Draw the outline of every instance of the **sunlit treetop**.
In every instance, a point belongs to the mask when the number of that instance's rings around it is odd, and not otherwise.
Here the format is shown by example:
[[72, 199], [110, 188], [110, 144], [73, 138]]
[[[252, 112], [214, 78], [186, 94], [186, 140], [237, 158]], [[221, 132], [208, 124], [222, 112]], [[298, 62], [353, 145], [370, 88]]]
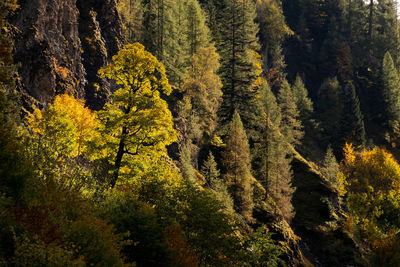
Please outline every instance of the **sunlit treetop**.
[[29, 114], [27, 118], [28, 127], [35, 138], [39, 138], [43, 145], [55, 150], [55, 153], [64, 153], [64, 156], [71, 157], [77, 157], [87, 150], [87, 144], [97, 136], [96, 128], [98, 125], [95, 114], [89, 109], [85, 107], [83, 100], [77, 99], [67, 94], [57, 95], [53, 103], [49, 104], [48, 108], [41, 110], [35, 107], [33, 113]]

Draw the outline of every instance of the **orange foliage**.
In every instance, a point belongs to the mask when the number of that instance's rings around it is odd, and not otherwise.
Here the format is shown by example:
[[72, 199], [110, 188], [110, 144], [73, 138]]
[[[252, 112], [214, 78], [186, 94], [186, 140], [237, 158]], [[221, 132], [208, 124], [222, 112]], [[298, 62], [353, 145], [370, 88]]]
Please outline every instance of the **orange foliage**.
[[173, 266], [194, 267], [199, 266], [199, 260], [197, 255], [193, 253], [186, 239], [183, 235], [179, 226], [169, 226], [164, 229], [165, 239], [166, 243], [169, 249], [174, 252], [173, 256], [172, 261]]

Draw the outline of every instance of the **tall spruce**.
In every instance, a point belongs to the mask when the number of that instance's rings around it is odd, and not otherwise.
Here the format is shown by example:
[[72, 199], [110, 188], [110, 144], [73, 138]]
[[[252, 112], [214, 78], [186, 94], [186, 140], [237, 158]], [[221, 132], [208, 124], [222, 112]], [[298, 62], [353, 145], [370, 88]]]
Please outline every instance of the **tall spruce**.
[[280, 128], [282, 133], [286, 138], [286, 140], [289, 144], [296, 145], [300, 144], [302, 138], [304, 134], [303, 127], [299, 118], [299, 112], [296, 105], [295, 98], [293, 95], [292, 90], [290, 86], [287, 81], [284, 81], [279, 91], [278, 100], [279, 106], [281, 110], [281, 124]]
[[226, 146], [223, 155], [223, 164], [226, 170], [224, 178], [229, 187], [233, 197], [235, 209], [245, 218], [248, 220], [252, 220], [253, 200], [252, 180], [254, 179], [251, 173], [251, 168], [250, 161], [251, 159], [249, 146], [247, 136], [242, 123], [239, 113], [235, 111], [230, 125], [228, 134], [226, 138]]
[[343, 90], [342, 97], [343, 108], [342, 112], [341, 125], [341, 137], [342, 141], [341, 145], [344, 145], [346, 142], [354, 144], [356, 146], [364, 147], [366, 143], [366, 137], [364, 125], [363, 116], [360, 109], [360, 102], [353, 84], [350, 82], [346, 84]]
[[213, 155], [212, 152], [209, 152], [209, 154], [201, 169], [201, 173], [202, 173], [209, 184], [212, 185], [216, 180], [220, 178], [220, 172], [217, 167], [217, 164]]
[[304, 84], [299, 74], [297, 74], [296, 77], [294, 84], [293, 82], [292, 90], [296, 105], [299, 112], [299, 117], [303, 123], [303, 124], [308, 120], [309, 120], [313, 112], [313, 104], [312, 100], [308, 97], [308, 90], [306, 89]]
[[318, 93], [318, 117], [321, 124], [321, 129], [323, 136], [323, 142], [327, 145], [331, 143], [335, 151], [339, 151], [338, 142], [336, 141], [339, 134], [341, 113], [342, 107], [340, 99], [341, 87], [336, 77], [332, 79], [327, 79], [321, 86]]
[[374, 22], [373, 50], [375, 58], [380, 59], [384, 56], [386, 52], [390, 52], [391, 55], [396, 68], [399, 67], [400, 61], [399, 55], [400, 45], [400, 39], [398, 23], [397, 10], [397, 0], [378, 0], [376, 7], [376, 11]]
[[218, 21], [218, 28], [220, 39], [215, 40], [217, 45], [218, 51], [221, 56], [221, 61], [220, 74], [223, 84], [223, 101], [219, 113], [219, 117], [223, 125], [227, 125], [235, 110], [239, 112], [246, 129], [252, 128], [252, 124], [256, 122], [257, 111], [256, 98], [257, 93], [254, 87], [254, 83], [258, 76], [256, 64], [253, 51], [258, 49], [258, 44], [256, 36], [258, 28], [254, 21], [255, 17], [255, 9], [253, 1], [249, 0], [225, 0], [223, 9]]
[[383, 98], [385, 105], [385, 110], [386, 124], [389, 129], [392, 133], [398, 129], [400, 125], [400, 79], [391, 56], [387, 51], [383, 59], [381, 79], [382, 81], [382, 87]]

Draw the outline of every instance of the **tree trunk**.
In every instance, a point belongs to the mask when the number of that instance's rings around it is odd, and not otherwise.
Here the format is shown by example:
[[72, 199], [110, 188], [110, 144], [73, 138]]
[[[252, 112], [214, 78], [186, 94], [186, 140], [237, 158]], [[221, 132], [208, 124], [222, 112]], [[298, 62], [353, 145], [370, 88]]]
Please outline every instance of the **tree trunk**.
[[125, 147], [125, 137], [127, 133], [128, 132], [126, 127], [124, 126], [122, 130], [121, 138], [117, 154], [115, 161], [114, 168], [114, 173], [113, 178], [110, 184], [112, 189], [114, 187], [118, 179], [120, 167], [121, 167], [121, 164], [124, 153]]

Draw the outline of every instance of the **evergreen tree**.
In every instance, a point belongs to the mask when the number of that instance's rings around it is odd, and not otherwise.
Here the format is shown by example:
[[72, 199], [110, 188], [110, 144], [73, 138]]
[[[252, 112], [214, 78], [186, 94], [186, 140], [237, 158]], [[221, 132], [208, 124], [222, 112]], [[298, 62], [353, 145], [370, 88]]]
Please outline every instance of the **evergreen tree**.
[[280, 129], [283, 135], [285, 136], [288, 143], [293, 145], [302, 143], [300, 142], [304, 134], [302, 130], [303, 128], [301, 122], [297, 119], [299, 119], [299, 112], [296, 106], [296, 102], [291, 89], [287, 81], [284, 81], [281, 87], [279, 92], [278, 97], [279, 106], [281, 110], [281, 116], [282, 116]]
[[257, 0], [256, 4], [257, 16], [257, 20], [260, 25], [260, 33], [259, 31], [260, 38], [263, 48], [263, 54], [264, 68], [266, 71], [269, 84], [274, 87], [275, 84], [279, 85], [285, 78], [285, 74], [284, 70], [285, 66], [284, 59], [282, 53], [282, 44], [285, 38], [293, 34], [289, 27], [286, 25], [285, 18], [282, 11], [281, 5], [275, 0]]
[[332, 147], [329, 145], [327, 149], [326, 153], [324, 157], [323, 164], [321, 172], [334, 186], [337, 186], [337, 177], [339, 170], [339, 165], [333, 153]]
[[172, 86], [179, 87], [182, 85], [184, 76], [190, 64], [190, 58], [197, 52], [200, 47], [208, 47], [210, 44], [210, 37], [209, 30], [206, 24], [206, 17], [197, 0], [184, 0], [180, 1], [168, 0], [144, 0], [142, 4], [144, 9], [143, 14], [142, 26], [143, 30], [141, 41], [149, 51], [155, 55], [166, 67], [168, 78]]
[[142, 0], [121, 0], [118, 4], [118, 11], [121, 17], [125, 30], [125, 36], [127, 43], [132, 43], [136, 42], [141, 41], [143, 33], [142, 23], [143, 19], [143, 11]]
[[185, 81], [182, 87], [185, 96], [189, 97], [192, 107], [192, 112], [198, 117], [199, 127], [202, 136], [210, 138], [217, 126], [217, 113], [220, 103], [220, 99], [222, 95], [221, 89], [222, 85], [221, 81], [217, 73], [219, 66], [219, 56], [213, 46], [208, 48], [200, 48], [198, 52], [192, 57], [191, 63], [191, 67], [185, 77]]
[[324, 137], [322, 141], [326, 143], [326, 145], [330, 143], [332, 144], [335, 151], [341, 149], [337, 146], [337, 142], [336, 140], [338, 136], [340, 128], [340, 124], [341, 112], [342, 108], [341, 105], [340, 96], [341, 88], [337, 78], [332, 79], [327, 79], [321, 86], [318, 93], [318, 110], [319, 120], [321, 123], [322, 132]]
[[292, 176], [290, 163], [291, 157], [288, 153], [289, 148], [286, 140], [280, 132], [281, 120], [281, 112], [274, 95], [266, 82], [263, 82], [261, 89], [261, 104], [263, 108], [263, 120], [262, 135], [259, 146], [255, 149], [253, 158], [254, 169], [256, 177], [265, 187], [268, 193], [275, 201], [285, 218], [289, 221], [293, 218], [293, 208], [291, 201], [294, 190], [291, 186], [291, 182]]
[[207, 159], [204, 163], [201, 169], [201, 173], [202, 173], [209, 184], [212, 185], [220, 176], [220, 172], [217, 167], [217, 164], [213, 155], [212, 152], [210, 152]]
[[392, 131], [392, 133], [398, 129], [400, 125], [400, 90], [399, 92], [400, 84], [400, 79], [397, 71], [395, 67], [391, 55], [387, 51], [383, 59], [381, 79], [382, 81], [382, 87], [383, 98], [385, 105], [385, 114], [387, 127]]
[[192, 58], [192, 65], [185, 77], [185, 81], [182, 87], [183, 95], [183, 99], [177, 103], [177, 112], [178, 116], [175, 120], [175, 126], [181, 137], [181, 142], [191, 144], [190, 146], [193, 160], [197, 162], [198, 153], [202, 146], [206, 144], [212, 140], [216, 128], [218, 124], [217, 112], [219, 107], [222, 94], [221, 90], [222, 84], [219, 77], [216, 73], [219, 66], [219, 56], [213, 46], [208, 48], [200, 48], [196, 54]]
[[278, 158], [279, 151], [277, 151], [277, 147], [280, 142], [282, 142], [282, 137], [281, 139], [279, 129], [281, 121], [281, 113], [275, 97], [267, 83], [265, 81], [261, 87], [261, 105], [263, 109], [263, 114], [262, 135], [260, 139], [260, 144], [253, 153], [254, 174], [257, 178], [265, 187], [268, 193], [270, 192], [273, 184], [272, 181], [272, 177], [277, 175], [278, 172], [276, 164], [276, 158]]
[[363, 116], [360, 109], [360, 105], [358, 97], [356, 93], [354, 85], [350, 82], [345, 85], [342, 95], [342, 100], [343, 106], [341, 124], [341, 128], [342, 146], [346, 143], [351, 143], [357, 146], [365, 147], [366, 142], [366, 137], [364, 125]]
[[253, 51], [258, 49], [256, 34], [258, 30], [257, 26], [254, 22], [255, 16], [255, 10], [253, 1], [249, 0], [225, 0], [223, 9], [218, 21], [218, 28], [221, 39], [215, 40], [217, 45], [218, 51], [221, 56], [221, 64], [220, 73], [223, 84], [223, 101], [219, 113], [219, 117], [223, 125], [227, 125], [235, 110], [239, 112], [247, 131], [252, 128], [252, 124], [256, 123], [258, 114], [256, 102], [256, 96], [257, 92], [254, 87], [254, 83], [258, 76], [256, 64]]
[[308, 120], [309, 120], [313, 112], [313, 105], [312, 101], [308, 96], [308, 90], [306, 89], [304, 84], [300, 76], [300, 75], [297, 74], [295, 81], [292, 87], [292, 89], [297, 108], [299, 112], [299, 117], [303, 123], [303, 124]]
[[210, 152], [207, 159], [204, 163], [202, 169], [201, 167], [201, 172], [205, 177], [209, 185], [211, 190], [215, 196], [217, 200], [221, 202], [224, 208], [224, 212], [229, 215], [233, 218], [235, 216], [234, 205], [232, 197], [229, 192], [229, 189], [222, 179], [220, 179], [220, 172], [217, 167], [217, 163], [215, 161], [213, 154]]
[[373, 28], [374, 30], [373, 43], [373, 50], [375, 58], [379, 59], [383, 58], [386, 52], [388, 52], [391, 54], [395, 67], [399, 67], [400, 61], [399, 55], [400, 43], [400, 39], [398, 23], [397, 10], [397, 0], [378, 0], [376, 7], [376, 11]]
[[223, 155], [223, 163], [226, 170], [224, 177], [227, 184], [228, 184], [233, 196], [235, 209], [248, 220], [252, 219], [253, 202], [252, 181], [254, 179], [251, 173], [250, 158], [250, 151], [246, 134], [238, 112], [235, 111], [231, 122], [228, 134], [226, 138], [226, 146]]
[[194, 167], [193, 167], [189, 145], [184, 145], [180, 152], [180, 164], [182, 176], [185, 180], [186, 181], [192, 184], [196, 183], [196, 175]]
[[198, 52], [200, 48], [209, 47], [211, 40], [210, 31], [206, 23], [207, 18], [205, 13], [202, 9], [198, 1], [199, 0], [187, 0], [187, 14], [188, 22], [187, 37], [189, 44], [189, 54], [191, 57]]

